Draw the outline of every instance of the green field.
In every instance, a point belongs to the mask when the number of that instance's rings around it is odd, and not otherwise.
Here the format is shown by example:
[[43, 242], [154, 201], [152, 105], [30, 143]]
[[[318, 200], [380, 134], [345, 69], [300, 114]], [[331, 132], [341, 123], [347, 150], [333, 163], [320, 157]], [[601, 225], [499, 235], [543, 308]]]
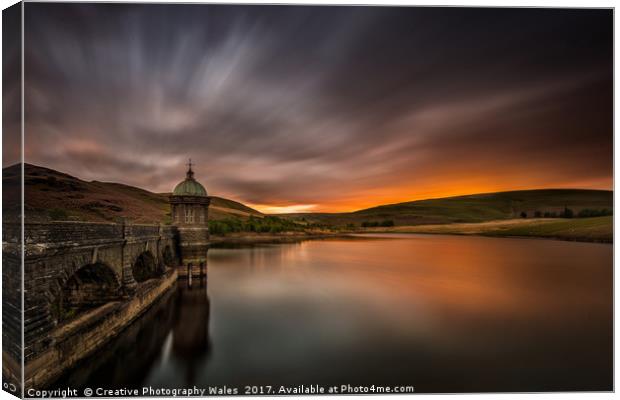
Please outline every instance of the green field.
[[613, 216], [585, 218], [576, 218], [566, 219], [562, 218], [548, 219], [521, 219], [499, 220], [477, 223], [463, 223], [441, 224], [409, 226], [402, 226], [387, 228], [371, 228], [364, 231], [371, 232], [448, 234], [494, 236], [499, 237], [533, 237], [580, 241], [601, 242], [611, 243], [613, 239]]
[[488, 233], [489, 235], [498, 236], [544, 237], [568, 240], [609, 242], [613, 241], [613, 216], [606, 216], [604, 217], [564, 219], [542, 223], [530, 223], [504, 230], [500, 230]]

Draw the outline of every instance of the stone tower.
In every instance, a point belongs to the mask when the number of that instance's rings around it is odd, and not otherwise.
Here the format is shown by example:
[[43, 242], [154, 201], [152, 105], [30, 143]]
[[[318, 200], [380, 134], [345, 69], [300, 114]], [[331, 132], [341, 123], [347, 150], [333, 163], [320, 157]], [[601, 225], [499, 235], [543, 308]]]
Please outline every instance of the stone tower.
[[207, 252], [209, 243], [208, 210], [210, 200], [204, 187], [195, 179], [190, 158], [185, 180], [178, 184], [170, 197], [172, 224], [177, 227], [179, 235], [179, 245], [181, 264], [179, 271], [180, 276], [189, 274], [196, 276], [206, 275]]

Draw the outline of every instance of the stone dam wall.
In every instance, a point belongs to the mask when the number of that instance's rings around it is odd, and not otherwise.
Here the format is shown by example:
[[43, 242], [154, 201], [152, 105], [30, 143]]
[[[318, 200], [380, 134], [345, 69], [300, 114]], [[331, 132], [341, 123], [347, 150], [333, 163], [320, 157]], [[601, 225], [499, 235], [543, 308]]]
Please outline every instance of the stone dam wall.
[[[12, 343], [2, 357], [18, 363], [21, 357], [21, 321], [24, 317], [24, 354], [27, 387], [44, 385], [57, 377], [61, 369], [68, 368], [103, 344], [107, 338], [113, 337], [144, 311], [176, 281], [177, 274], [176, 267], [179, 263], [178, 232], [174, 226], [73, 222], [53, 222], [49, 223], [25, 223], [24, 228], [24, 303], [22, 316], [21, 291], [9, 291], [5, 299], [3, 314], [3, 339]], [[17, 223], [3, 223], [3, 260], [5, 264], [3, 283], [11, 282], [21, 288], [21, 225]], [[66, 317], [76, 310], [69, 303], [74, 299], [80, 299], [80, 307], [90, 301], [92, 307], [72, 318]], [[134, 275], [139, 272], [141, 282], [137, 282]], [[104, 298], [94, 298], [94, 294]]]

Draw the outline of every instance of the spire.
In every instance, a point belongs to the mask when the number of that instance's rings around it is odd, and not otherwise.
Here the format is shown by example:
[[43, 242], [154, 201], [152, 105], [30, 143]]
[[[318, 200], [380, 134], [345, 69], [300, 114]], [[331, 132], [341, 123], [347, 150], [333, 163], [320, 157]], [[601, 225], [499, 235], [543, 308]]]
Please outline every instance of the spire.
[[194, 176], [194, 173], [192, 169], [192, 165], [191, 158], [189, 159], [189, 163], [185, 165], [188, 165], [188, 169], [186, 177], [188, 179], [194, 179], [193, 174]]

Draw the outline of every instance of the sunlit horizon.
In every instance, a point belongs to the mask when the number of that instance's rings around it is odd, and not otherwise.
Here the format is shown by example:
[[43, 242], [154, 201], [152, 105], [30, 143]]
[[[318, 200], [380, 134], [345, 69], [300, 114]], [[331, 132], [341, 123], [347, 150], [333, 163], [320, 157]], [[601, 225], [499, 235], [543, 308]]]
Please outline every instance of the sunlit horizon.
[[[576, 190], [598, 190], [613, 191], [613, 188], [599, 187], [542, 187], [493, 190], [485, 190], [478, 192], [449, 192], [428, 195], [431, 197], [421, 196], [418, 197], [414, 196], [409, 197], [405, 196], [386, 200], [386, 202], [376, 203], [370, 202], [361, 202], [349, 207], [311, 204], [298, 204], [282, 206], [276, 205], [259, 205], [248, 203], [242, 203], [265, 214], [294, 214], [317, 213], [343, 213], [360, 211], [366, 209], [385, 205], [389, 205], [417, 201], [421, 201], [463, 196], [491, 194], [496, 193], [516, 191], [541, 190], [559, 190], [563, 189]], [[230, 200], [236, 200], [231, 197]]]
[[[379, 188], [374, 191], [366, 191], [356, 197], [348, 193], [341, 193], [341, 197], [333, 197], [330, 201], [306, 203], [300, 204], [285, 199], [279, 202], [270, 203], [254, 203], [234, 193], [222, 192], [208, 184], [214, 177], [204, 178], [196, 174], [195, 178], [206, 187], [209, 195], [223, 198], [239, 202], [264, 214], [333, 213], [342, 213], [359, 211], [365, 209], [385, 205], [424, 200], [428, 200], [471, 195], [478, 195], [514, 191], [567, 189], [580, 190], [613, 190], [613, 179], [602, 178], [597, 180], [568, 182], [564, 184], [554, 184], [530, 186], [525, 184], [515, 184], [506, 186], [499, 183], [493, 184], [450, 184], [451, 180], [446, 178], [447, 187], [429, 187]], [[163, 194], [171, 193], [174, 186], [185, 177], [180, 175], [177, 180], [166, 185], [164, 190], [152, 190], [147, 187], [142, 187], [123, 180], [122, 178], [106, 180], [94, 179], [67, 171], [57, 171], [88, 182], [95, 181], [128, 185], [156, 193]], [[35, 165], [39, 167], [50, 168], [43, 165]], [[16, 167], [15, 164], [6, 168]], [[26, 163], [32, 165], [36, 164]]]

